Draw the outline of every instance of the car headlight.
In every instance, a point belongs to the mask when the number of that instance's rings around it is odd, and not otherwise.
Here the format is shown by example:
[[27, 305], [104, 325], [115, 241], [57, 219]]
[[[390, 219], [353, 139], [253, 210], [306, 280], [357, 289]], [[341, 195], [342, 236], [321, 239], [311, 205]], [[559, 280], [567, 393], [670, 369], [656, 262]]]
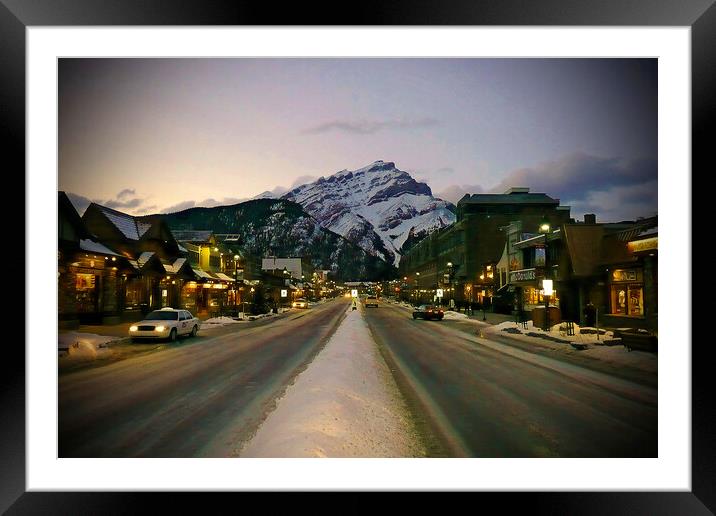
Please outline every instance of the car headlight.
[[165, 330], [165, 326], [160, 325], [155, 327], [155, 331], [159, 332], [163, 332]]
[[138, 327], [136, 325], [132, 325], [131, 327], [130, 325], [129, 331], [132, 332], [138, 331]]

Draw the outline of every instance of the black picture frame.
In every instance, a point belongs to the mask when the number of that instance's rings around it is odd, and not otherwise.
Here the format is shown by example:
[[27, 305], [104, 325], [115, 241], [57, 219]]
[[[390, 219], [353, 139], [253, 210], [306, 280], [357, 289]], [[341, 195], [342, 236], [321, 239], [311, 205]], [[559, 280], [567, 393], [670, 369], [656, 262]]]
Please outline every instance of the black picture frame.
[[[0, 128], [6, 153], [5, 163], [13, 163], [14, 170], [25, 170], [25, 28], [30, 26], [195, 25], [524, 25], [691, 26], [692, 76], [692, 152], [694, 169], [706, 161], [716, 110], [716, 6], [713, 0], [547, 0], [527, 2], [521, 0], [457, 1], [405, 0], [379, 3], [361, 2], [350, 5], [350, 9], [334, 3], [331, 7], [303, 2], [286, 5], [243, 1], [155, 0], [0, 0]], [[692, 491], [686, 492], [480, 493], [480, 504], [488, 500], [499, 503], [501, 510], [521, 509], [539, 513], [562, 514], [712, 514], [716, 509], [716, 445], [716, 411], [708, 384], [711, 373], [707, 346], [692, 347]], [[112, 514], [151, 511], [151, 503], [161, 502], [163, 512], [192, 507], [187, 493], [95, 493], [25, 492], [25, 350], [17, 345], [3, 349], [0, 383], [0, 510], [9, 514]], [[343, 502], [344, 512], [366, 512], [383, 502], [373, 494], [361, 496], [353, 493], [349, 503]], [[315, 495], [303, 493], [293, 503], [315, 505]], [[416, 493], [406, 503], [422, 506], [424, 497]], [[212, 497], [253, 496], [239, 493], [213, 493]], [[691, 278], [684, 278], [686, 284], [691, 285]]]

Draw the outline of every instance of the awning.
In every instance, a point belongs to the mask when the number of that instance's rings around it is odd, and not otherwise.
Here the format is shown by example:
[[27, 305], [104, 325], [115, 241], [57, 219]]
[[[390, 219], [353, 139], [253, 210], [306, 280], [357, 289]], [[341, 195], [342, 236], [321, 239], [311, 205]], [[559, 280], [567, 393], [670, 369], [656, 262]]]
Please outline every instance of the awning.
[[219, 272], [214, 275], [219, 279], [223, 281], [233, 282], [236, 280], [235, 279], [223, 273]]
[[199, 268], [193, 267], [192, 268], [197, 277], [210, 280], [214, 280], [217, 279], [205, 271]]
[[512, 293], [514, 292], [516, 287], [513, 285], [508, 283], [499, 288], [495, 293], [496, 295], [500, 295], [508, 293]]

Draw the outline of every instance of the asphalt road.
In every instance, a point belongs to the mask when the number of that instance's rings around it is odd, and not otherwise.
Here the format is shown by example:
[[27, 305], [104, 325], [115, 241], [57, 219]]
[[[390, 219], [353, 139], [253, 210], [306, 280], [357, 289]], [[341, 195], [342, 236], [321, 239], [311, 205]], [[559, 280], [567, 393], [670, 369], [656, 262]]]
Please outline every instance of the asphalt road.
[[473, 457], [657, 457], [657, 396], [654, 388], [572, 364], [522, 351], [497, 342], [468, 335], [453, 321], [434, 321], [412, 320], [409, 310], [383, 303], [380, 308], [366, 308], [366, 320], [409, 405], [423, 423], [438, 455]]
[[346, 300], [338, 299], [261, 325], [236, 325], [236, 330], [218, 332], [183, 341], [174, 348], [60, 376], [58, 400], [59, 440], [59, 457], [229, 457], [238, 455], [241, 445], [251, 437], [273, 407], [275, 400], [323, 347], [340, 322], [348, 305]]

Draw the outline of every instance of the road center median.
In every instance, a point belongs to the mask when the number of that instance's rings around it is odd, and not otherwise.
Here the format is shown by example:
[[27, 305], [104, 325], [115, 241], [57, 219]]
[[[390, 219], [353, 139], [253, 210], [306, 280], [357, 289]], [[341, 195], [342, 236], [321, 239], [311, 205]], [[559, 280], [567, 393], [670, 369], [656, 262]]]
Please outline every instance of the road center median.
[[363, 317], [362, 309], [348, 310], [343, 321], [330, 340], [304, 372], [299, 375], [254, 436], [241, 451], [241, 457], [413, 457], [425, 455], [402, 398], [386, 365], [378, 351]]

